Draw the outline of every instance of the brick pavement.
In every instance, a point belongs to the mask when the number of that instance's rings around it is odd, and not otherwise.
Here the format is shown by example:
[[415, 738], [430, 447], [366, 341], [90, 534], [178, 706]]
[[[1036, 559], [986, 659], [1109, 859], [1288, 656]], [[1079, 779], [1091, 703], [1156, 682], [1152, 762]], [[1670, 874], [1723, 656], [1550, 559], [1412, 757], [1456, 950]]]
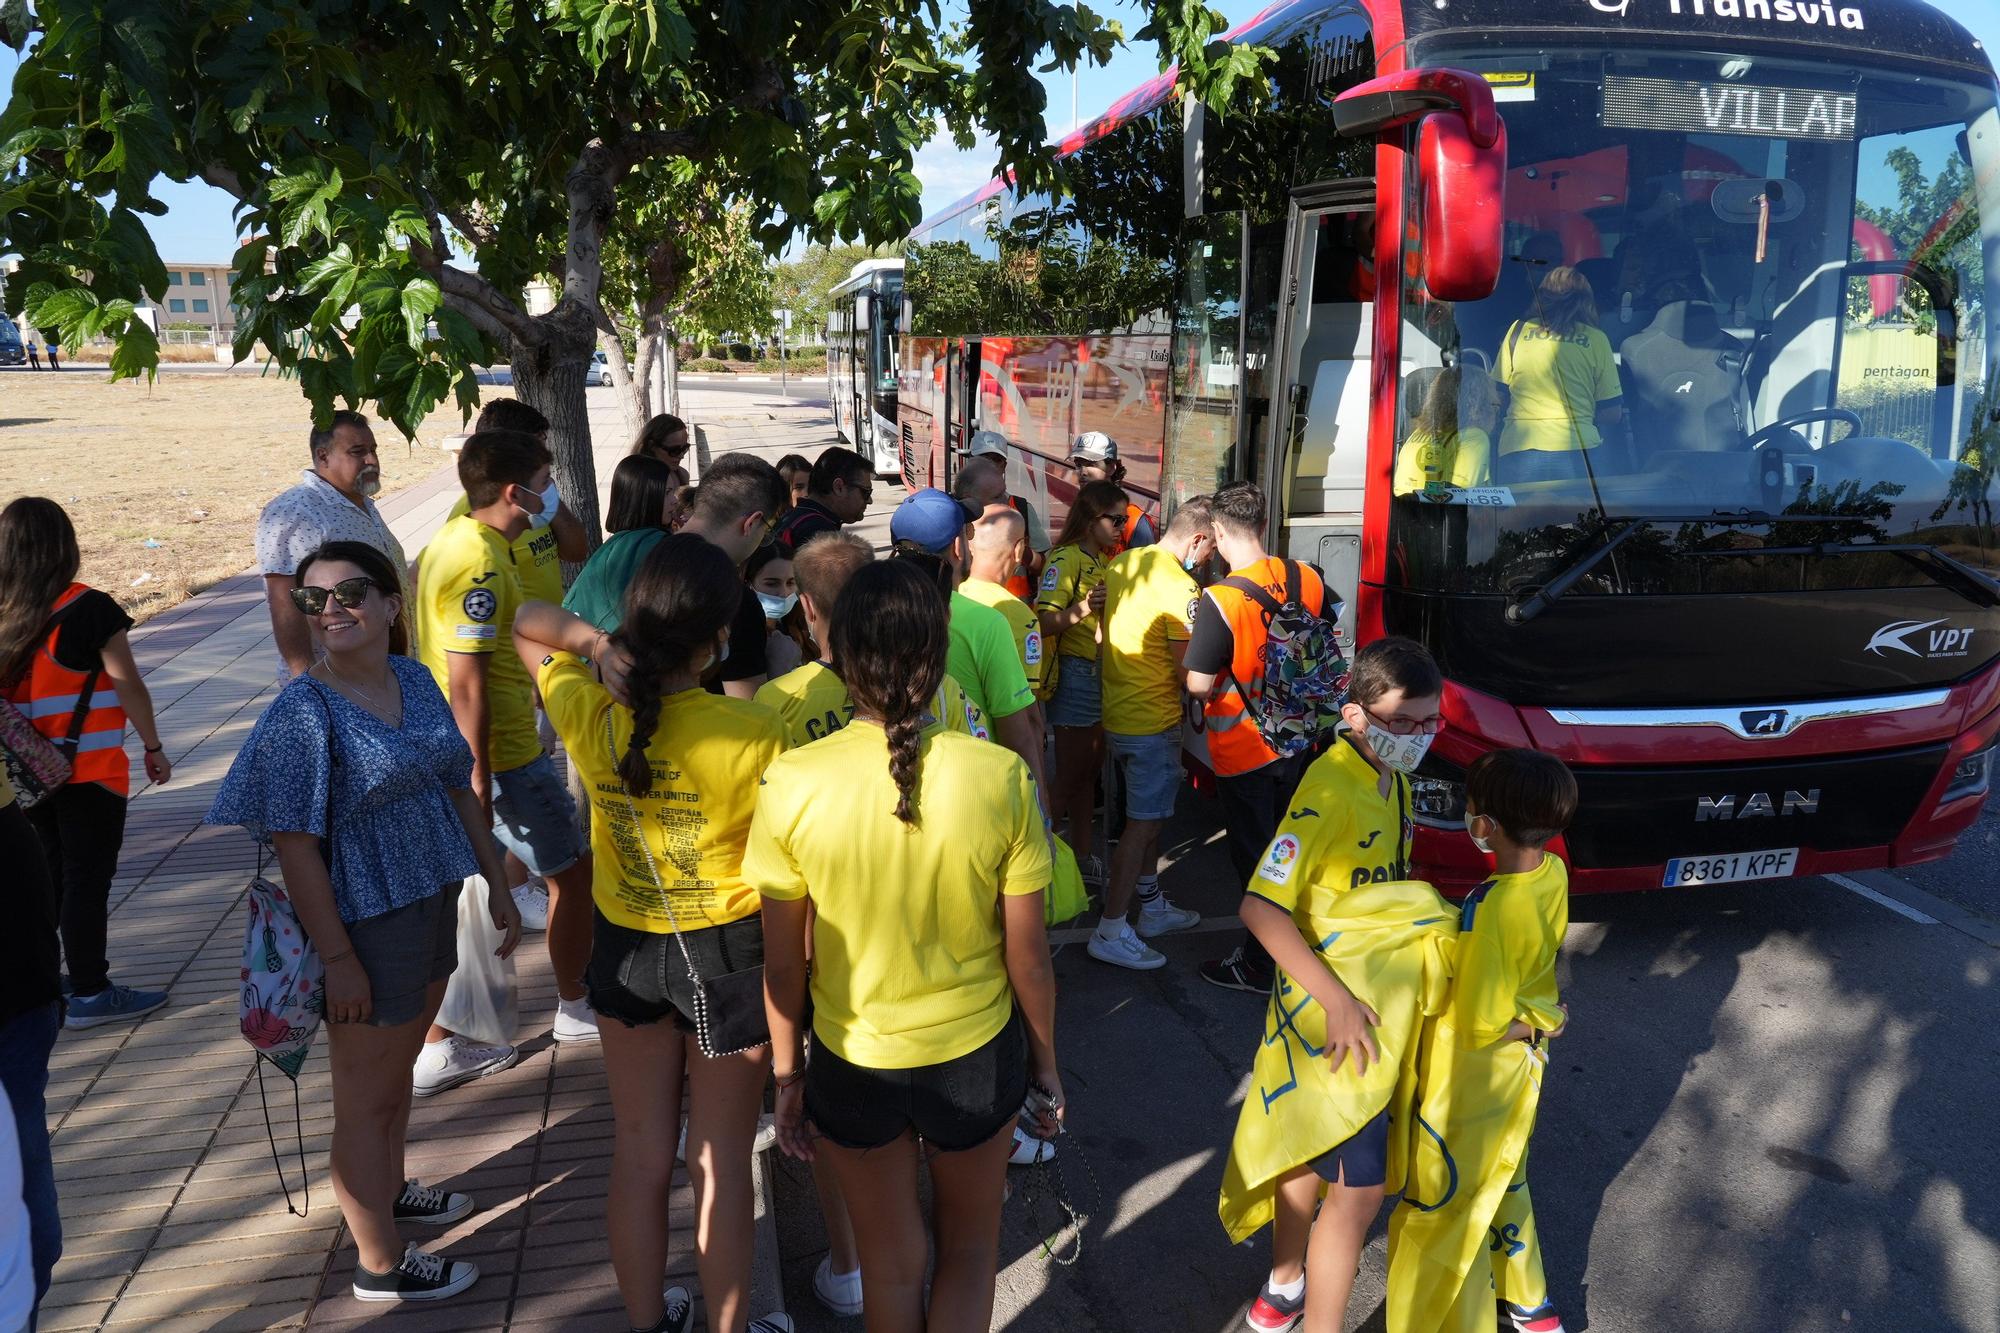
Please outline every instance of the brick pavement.
[[[480, 1264], [483, 1277], [467, 1294], [436, 1307], [386, 1310], [354, 1303], [347, 1286], [353, 1262], [327, 1176], [330, 1109], [323, 1042], [299, 1080], [310, 1215], [288, 1215], [271, 1158], [253, 1060], [235, 1030], [243, 893], [256, 857], [244, 833], [199, 824], [230, 761], [274, 692], [274, 660], [260, 578], [245, 573], [153, 619], [132, 634], [176, 771], [172, 783], [135, 791], [119, 877], [113, 885], [109, 953], [119, 982], [170, 991], [169, 1005], [139, 1023], [63, 1033], [52, 1060], [49, 1108], [65, 1234], [65, 1252], [42, 1310], [42, 1329], [346, 1329], [385, 1319], [406, 1330], [623, 1328], [602, 1231], [612, 1126], [597, 1049], [558, 1049], [547, 1036], [556, 996], [541, 937], [530, 937], [519, 958], [523, 1058], [515, 1068], [415, 1105], [408, 1152], [413, 1176], [474, 1194], [480, 1210], [425, 1245]], [[774, 454], [826, 443], [823, 415], [734, 403], [705, 414], [693, 405], [713, 453], [743, 446]], [[397, 536], [414, 552], [442, 520], [457, 490], [450, 467], [383, 503]], [[263, 1084], [295, 1196], [300, 1174], [290, 1087], [269, 1070]], [[775, 1235], [760, 1169], [756, 1310], [778, 1305]], [[677, 1232], [670, 1272], [692, 1275], [691, 1200], [683, 1173], [670, 1204]], [[614, 418], [594, 422], [600, 477], [606, 485], [626, 432]]]

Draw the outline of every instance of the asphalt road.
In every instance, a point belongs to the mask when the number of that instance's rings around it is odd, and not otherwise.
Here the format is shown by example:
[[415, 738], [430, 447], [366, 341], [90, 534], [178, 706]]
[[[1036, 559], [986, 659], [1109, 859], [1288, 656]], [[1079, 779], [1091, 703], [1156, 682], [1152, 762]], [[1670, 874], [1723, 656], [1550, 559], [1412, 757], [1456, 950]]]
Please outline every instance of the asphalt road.
[[[1533, 1151], [1532, 1176], [1553, 1293], [1571, 1330], [1928, 1330], [2000, 1333], [2000, 1155], [1993, 1142], [2000, 1083], [2000, 949], [1946, 922], [1922, 923], [1828, 880], [1575, 900], [1563, 969], [1572, 1033], [1555, 1045]], [[1215, 1215], [1217, 1189], [1260, 1024], [1260, 1000], [1202, 984], [1193, 968], [1228, 945], [1229, 881], [1208, 807], [1183, 797], [1182, 857], [1165, 878], [1170, 893], [1209, 918], [1207, 932], [1161, 941], [1170, 966], [1148, 974], [1120, 972], [1087, 958], [1079, 939], [1059, 951], [1059, 1034], [1073, 1126], [1059, 1172], [1018, 1171], [1006, 1216], [996, 1329], [1208, 1333], [1237, 1328], [1268, 1267], [1268, 1236], [1230, 1248]], [[811, 1276], [825, 1245], [806, 1175], [789, 1161], [777, 1171], [787, 1303], [801, 1330], [859, 1329], [825, 1314], [811, 1295]], [[1384, 1241], [1377, 1226], [1349, 1316], [1349, 1329], [1382, 1329]], [[1065, 1267], [1044, 1257], [1043, 1238], [1074, 1245], [1049, 1194], [1058, 1182], [1089, 1215], [1077, 1261]], [[1953, 883], [1996, 880], [1993, 857], [1961, 852]], [[1897, 889], [1896, 881], [1872, 876], [1862, 888]]]

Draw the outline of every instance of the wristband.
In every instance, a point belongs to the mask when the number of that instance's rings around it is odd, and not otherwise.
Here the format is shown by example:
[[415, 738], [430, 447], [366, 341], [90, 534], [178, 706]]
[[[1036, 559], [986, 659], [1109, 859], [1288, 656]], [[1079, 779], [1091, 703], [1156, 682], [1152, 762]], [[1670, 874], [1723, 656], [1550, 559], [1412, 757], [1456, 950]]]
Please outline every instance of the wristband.
[[777, 1088], [782, 1089], [787, 1088], [799, 1082], [805, 1077], [806, 1070], [803, 1066], [787, 1075], [779, 1076], [774, 1075], [774, 1081]]
[[144, 747], [144, 752], [150, 754], [161, 753], [164, 749], [164, 744], [159, 745]]

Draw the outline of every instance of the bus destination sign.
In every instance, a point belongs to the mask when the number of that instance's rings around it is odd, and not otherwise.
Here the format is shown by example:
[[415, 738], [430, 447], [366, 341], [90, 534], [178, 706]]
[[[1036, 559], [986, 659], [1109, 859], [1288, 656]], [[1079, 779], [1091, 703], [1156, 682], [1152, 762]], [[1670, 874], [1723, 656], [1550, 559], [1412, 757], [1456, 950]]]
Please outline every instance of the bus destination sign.
[[1603, 124], [1608, 128], [1661, 130], [1685, 133], [1728, 134], [1844, 142], [1856, 138], [1856, 94], [1827, 90], [1695, 81], [1607, 74], [1604, 81]]

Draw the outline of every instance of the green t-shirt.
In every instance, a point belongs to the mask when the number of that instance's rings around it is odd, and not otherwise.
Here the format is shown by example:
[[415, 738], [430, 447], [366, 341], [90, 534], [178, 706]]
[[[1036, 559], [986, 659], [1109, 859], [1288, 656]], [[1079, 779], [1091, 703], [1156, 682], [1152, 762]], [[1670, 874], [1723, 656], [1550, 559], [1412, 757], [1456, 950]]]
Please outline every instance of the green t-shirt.
[[646, 556], [667, 534], [658, 527], [646, 527], [613, 534], [586, 561], [562, 602], [563, 607], [602, 630], [616, 631], [622, 623], [622, 605], [626, 590]]
[[950, 639], [946, 670], [981, 711], [994, 720], [1011, 716], [1035, 702], [1011, 628], [1001, 613], [954, 590], [950, 600]]

